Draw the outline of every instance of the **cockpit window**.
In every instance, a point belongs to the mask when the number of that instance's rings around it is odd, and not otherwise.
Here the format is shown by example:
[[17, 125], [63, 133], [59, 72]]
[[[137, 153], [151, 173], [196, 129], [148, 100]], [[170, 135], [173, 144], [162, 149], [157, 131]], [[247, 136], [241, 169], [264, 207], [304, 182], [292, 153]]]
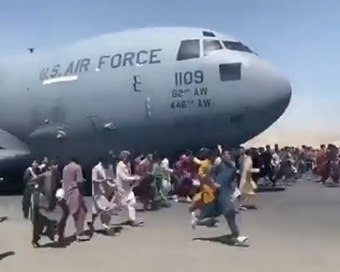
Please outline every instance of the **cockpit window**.
[[241, 78], [241, 63], [229, 63], [227, 64], [220, 64], [219, 68], [220, 76], [220, 80], [224, 82], [225, 81], [231, 81], [240, 80]]
[[214, 51], [220, 50], [224, 48], [222, 47], [221, 43], [217, 40], [203, 40], [204, 55], [206, 56], [207, 55]]
[[203, 31], [203, 36], [208, 37], [215, 37], [215, 34], [212, 32], [207, 31]]
[[226, 48], [227, 49], [237, 51], [252, 53], [254, 53], [250, 48], [240, 42], [230, 41], [223, 41], [223, 43]]
[[177, 59], [178, 61], [183, 60], [191, 59], [200, 57], [200, 40], [196, 39], [194, 40], [184, 40], [182, 41], [177, 55]]

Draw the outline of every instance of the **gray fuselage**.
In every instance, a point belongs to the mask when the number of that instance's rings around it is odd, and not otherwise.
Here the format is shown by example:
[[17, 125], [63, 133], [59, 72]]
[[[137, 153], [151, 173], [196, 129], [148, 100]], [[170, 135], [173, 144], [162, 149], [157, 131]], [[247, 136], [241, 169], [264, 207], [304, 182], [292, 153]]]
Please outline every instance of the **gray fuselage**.
[[[50, 54], [28, 53], [24, 56], [0, 61], [0, 128], [16, 137], [26, 144], [31, 153], [40, 156], [56, 156], [63, 158], [78, 156], [87, 161], [91, 161], [109, 150], [116, 152], [126, 149], [136, 152], [148, 152], [156, 150], [163, 152], [171, 152], [188, 147], [193, 148], [221, 143], [232, 147], [248, 140], [266, 129], [282, 115], [289, 103], [292, 90], [287, 79], [268, 63], [253, 53], [235, 50], [230, 50], [223, 45], [222, 41], [238, 42], [233, 38], [214, 32], [215, 38], [202, 35], [204, 29], [192, 28], [156, 28], [135, 30], [110, 34], [87, 40]], [[181, 44], [184, 40], [199, 40], [199, 57], [178, 59]], [[202, 40], [218, 40], [224, 48], [207, 51]], [[240, 65], [240, 78], [232, 75], [236, 68], [232, 68], [228, 79], [229, 64]], [[221, 66], [227, 64], [225, 71], [221, 73]], [[3, 148], [11, 148], [4, 143]]]

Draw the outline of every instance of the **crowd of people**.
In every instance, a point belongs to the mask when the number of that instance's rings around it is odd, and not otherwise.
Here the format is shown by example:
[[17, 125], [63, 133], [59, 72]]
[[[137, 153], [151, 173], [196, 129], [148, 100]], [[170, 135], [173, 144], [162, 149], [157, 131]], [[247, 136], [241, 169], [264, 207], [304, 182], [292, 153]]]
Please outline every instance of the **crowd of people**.
[[[23, 217], [31, 219], [33, 226], [32, 246], [39, 247], [40, 235], [44, 232], [54, 242], [54, 235], [58, 234], [58, 246], [65, 246], [64, 235], [67, 219], [71, 215], [75, 224], [77, 240], [91, 239], [95, 230], [94, 226], [95, 220], [99, 217], [103, 227], [110, 235], [121, 229], [111, 225], [111, 220], [118, 215], [125, 217], [124, 223], [136, 228], [142, 226], [144, 222], [136, 220], [136, 202], [141, 203], [143, 211], [155, 210], [165, 207], [169, 208], [173, 202], [183, 201], [189, 203], [190, 222], [193, 229], [199, 226], [214, 226], [218, 224], [218, 216], [223, 215], [227, 222], [231, 232], [230, 239], [234, 244], [244, 244], [249, 238], [241, 236], [236, 220], [237, 213], [250, 209], [257, 209], [256, 194], [258, 186], [266, 186], [273, 187], [292, 184], [306, 173], [313, 173], [314, 176], [318, 176], [317, 181], [324, 183], [330, 178], [333, 183], [339, 183], [339, 174], [338, 149], [332, 145], [322, 145], [319, 149], [303, 146], [301, 148], [287, 147], [280, 149], [276, 144], [273, 149], [269, 145], [264, 148], [240, 148], [227, 151], [220, 146], [213, 149], [203, 148], [196, 154], [188, 150], [184, 152], [177, 161], [170, 165], [169, 160], [156, 153], [138, 156], [132, 159], [129, 151], [122, 151], [114, 161], [106, 157], [100, 158], [93, 168], [91, 177], [92, 189], [91, 221], [87, 222], [88, 230], [84, 232], [86, 215], [88, 211], [83, 196], [84, 181], [82, 167], [74, 157], [61, 169], [57, 162], [44, 158], [40, 164], [36, 160], [26, 170], [24, 178], [26, 184], [22, 200]], [[58, 220], [50, 217], [57, 208], [62, 213]]]

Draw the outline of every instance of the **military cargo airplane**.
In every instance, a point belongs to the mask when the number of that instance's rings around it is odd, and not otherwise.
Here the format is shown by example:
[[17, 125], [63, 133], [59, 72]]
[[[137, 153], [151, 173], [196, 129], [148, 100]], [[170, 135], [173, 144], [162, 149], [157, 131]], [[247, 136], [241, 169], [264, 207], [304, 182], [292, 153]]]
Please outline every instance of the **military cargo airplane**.
[[11, 57], [0, 60], [0, 168], [15, 167], [30, 157], [44, 156], [55, 157], [64, 160], [71, 156], [76, 156], [88, 162], [109, 150], [116, 152], [123, 149], [141, 152], [157, 150], [161, 152], [212, 145], [221, 143], [233, 146], [245, 142], [265, 130], [282, 115], [290, 102], [291, 88], [289, 80], [270, 64], [237, 39], [208, 29], [180, 27], [138, 29], [103, 35], [77, 43], [61, 50], [49, 53], [42, 53], [36, 50], [19, 57]]

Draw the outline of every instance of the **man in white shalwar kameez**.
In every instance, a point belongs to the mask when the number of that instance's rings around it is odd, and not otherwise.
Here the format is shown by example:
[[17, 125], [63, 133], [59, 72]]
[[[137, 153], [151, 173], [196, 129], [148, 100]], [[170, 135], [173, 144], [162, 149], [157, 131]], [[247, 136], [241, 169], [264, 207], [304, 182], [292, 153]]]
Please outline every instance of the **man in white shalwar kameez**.
[[172, 170], [169, 165], [169, 160], [166, 158], [164, 158], [161, 163], [161, 164], [163, 179], [161, 190], [160, 190], [163, 197], [166, 197], [171, 190], [172, 188], [171, 180], [171, 176], [173, 172], [173, 168]]
[[92, 222], [88, 223], [91, 233], [92, 237], [94, 230], [94, 222], [98, 215], [100, 215], [102, 226], [107, 230], [111, 229], [109, 225], [111, 220], [111, 216], [116, 213], [115, 208], [116, 208], [114, 204], [110, 202], [107, 198], [108, 194], [108, 189], [116, 186], [112, 181], [106, 174], [106, 165], [103, 159], [100, 159], [98, 164], [93, 167], [92, 172], [92, 197], [93, 201], [92, 210]]
[[122, 204], [124, 210], [127, 214], [128, 220], [127, 222], [132, 226], [137, 227], [143, 224], [136, 221], [136, 209], [135, 211], [136, 200], [135, 195], [132, 188], [136, 187], [141, 178], [139, 176], [135, 176], [131, 174], [131, 166], [129, 162], [129, 158], [130, 154], [128, 151], [122, 151], [120, 155], [120, 160], [116, 168], [116, 181], [118, 189], [117, 197], [121, 199], [117, 201]]

